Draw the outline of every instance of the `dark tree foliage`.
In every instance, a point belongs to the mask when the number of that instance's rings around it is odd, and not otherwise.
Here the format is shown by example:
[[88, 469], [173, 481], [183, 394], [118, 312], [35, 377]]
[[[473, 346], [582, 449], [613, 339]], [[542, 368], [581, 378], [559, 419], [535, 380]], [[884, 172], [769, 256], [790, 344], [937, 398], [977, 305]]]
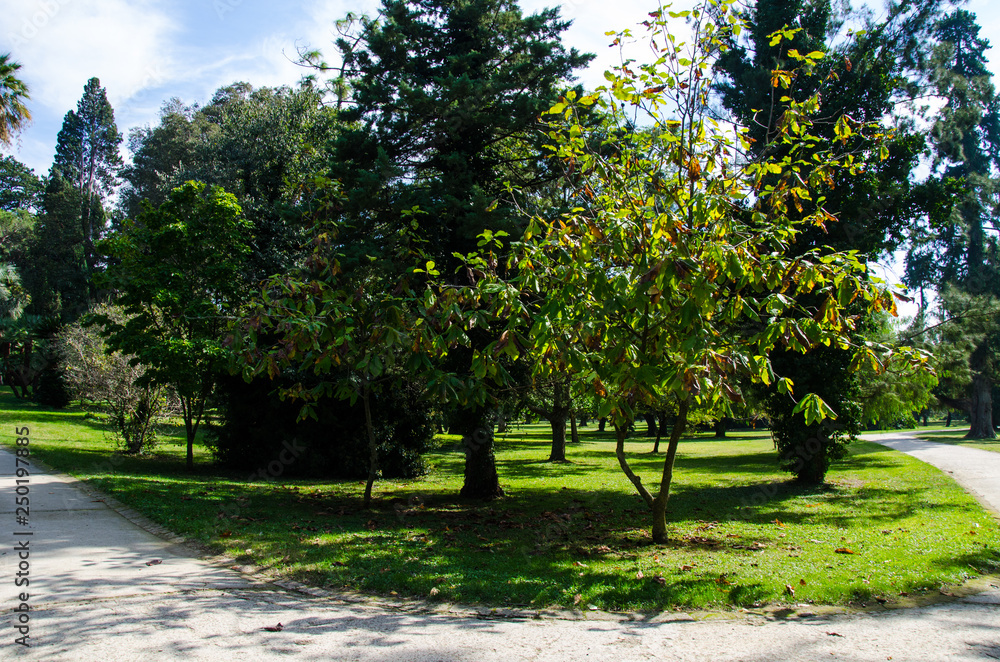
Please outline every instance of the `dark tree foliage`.
[[42, 194], [44, 187], [40, 178], [35, 175], [34, 171], [10, 156], [0, 158], [0, 210], [7, 211], [16, 211], [21, 210], [34, 211], [40, 206]]
[[[31, 302], [27, 312], [36, 315], [59, 317], [65, 323], [71, 322], [87, 311], [90, 301], [83, 228], [80, 223], [80, 213], [82, 198], [80, 191], [57, 170], [53, 171], [47, 182], [42, 199], [42, 212], [37, 218], [32, 236], [29, 240], [24, 260], [20, 265], [23, 283], [31, 296]], [[104, 210], [96, 209], [93, 214], [102, 214]]]
[[[552, 179], [539, 150], [539, 118], [558, 98], [572, 72], [592, 58], [561, 46], [560, 35], [568, 26], [553, 9], [525, 17], [511, 0], [384, 0], [377, 19], [363, 19], [338, 43], [350, 92], [349, 108], [343, 112], [347, 128], [334, 145], [329, 177], [340, 181], [347, 201], [344, 209], [346, 268], [369, 268], [371, 257], [389, 263], [403, 211], [420, 210], [409, 218], [426, 254], [437, 262], [444, 277], [453, 280], [467, 277], [454, 271], [460, 262], [453, 256], [477, 250], [477, 237], [483, 230], [504, 230], [517, 237], [524, 219], [517, 209], [518, 196]], [[461, 427], [466, 438], [466, 480], [462, 496], [487, 499], [502, 495], [493, 458], [493, 407], [479, 405], [461, 414]], [[461, 351], [454, 367], [460, 371]]]
[[[829, 141], [838, 140], [837, 121], [843, 117], [853, 126], [868, 123], [882, 123], [894, 116], [895, 105], [909, 98], [911, 76], [923, 59], [922, 45], [939, 2], [889, 4], [885, 21], [867, 26], [867, 34], [849, 40], [833, 41], [845, 19], [830, 0], [758, 0], [745, 14], [749, 29], [720, 56], [717, 66], [729, 80], [717, 89], [723, 106], [740, 125], [747, 127], [758, 151], [747, 155], [754, 160], [765, 156], [789, 103], [784, 96], [801, 102], [822, 89], [821, 121], [813, 129]], [[895, 121], [895, 137], [886, 145], [888, 152], [858, 136], [846, 137], [845, 143], [866, 166], [858, 173], [842, 172], [823, 193], [824, 207], [837, 217], [837, 222], [810, 228], [801, 234], [792, 250], [804, 252], [818, 246], [829, 246], [836, 250], [857, 250], [867, 260], [898, 247], [918, 210], [909, 178], [924, 147], [923, 137], [903, 121]], [[795, 403], [772, 387], [761, 395], [773, 424], [783, 467], [794, 472], [800, 481], [822, 482], [830, 461], [843, 455], [843, 444], [860, 425], [856, 377], [849, 374], [850, 362], [847, 351], [823, 349], [819, 358], [808, 359], [789, 351], [776, 351], [771, 358], [781, 374], [792, 378], [797, 393], [815, 392], [837, 412], [840, 431], [832, 435], [818, 424], [808, 426], [791, 412]], [[787, 88], [774, 78], [772, 71], [793, 69], [798, 63], [791, 50], [804, 54], [815, 51], [825, 52], [816, 76], [791, 79]], [[815, 381], [814, 361], [842, 374], [831, 374], [828, 379]], [[797, 29], [795, 36], [772, 44], [769, 35], [783, 29]], [[794, 204], [801, 215], [815, 212], [814, 200], [799, 200]], [[806, 448], [814, 446], [819, 439], [820, 451]]]
[[[224, 425], [211, 428], [209, 441], [216, 459], [225, 467], [253, 472], [255, 476], [276, 478], [280, 475], [364, 479], [368, 473], [369, 450], [360, 401], [352, 406], [346, 400], [326, 399], [315, 405], [316, 418], [296, 421], [302, 405], [290, 400], [281, 400], [273, 393], [278, 383], [267, 379], [256, 379], [248, 383], [238, 376], [220, 376], [216, 403]], [[425, 404], [420, 401], [418, 388], [411, 387], [402, 391], [374, 394], [372, 408], [378, 438], [383, 441], [379, 447], [379, 466], [384, 478], [413, 477], [425, 473], [422, 457], [435, 431], [435, 421]]]
[[250, 257], [241, 278], [254, 289], [262, 279], [288, 269], [300, 255], [304, 240], [298, 210], [303, 182], [320, 168], [324, 145], [337, 133], [337, 114], [324, 106], [321, 92], [308, 85], [297, 88], [254, 88], [246, 83], [236, 83], [219, 89], [204, 108], [188, 107], [176, 99], [164, 105], [158, 127], [133, 130], [129, 140], [134, 162], [123, 173], [126, 184], [119, 203], [125, 216], [133, 217], [140, 212], [143, 200], [158, 206], [173, 188], [191, 179], [221, 186], [234, 195], [254, 229]]
[[[946, 101], [931, 132], [937, 171], [922, 188], [926, 222], [914, 232], [915, 240], [907, 258], [907, 283], [922, 291], [928, 287], [951, 288], [965, 296], [944, 298], [946, 316], [958, 315], [958, 311], [946, 309], [950, 300], [969, 302], [968, 296], [984, 301], [1000, 296], [1000, 243], [994, 231], [1000, 230], [996, 217], [1000, 195], [1000, 107], [985, 54], [990, 44], [980, 36], [975, 14], [958, 9], [938, 23], [935, 36], [940, 43], [930, 80], [939, 96]], [[1000, 349], [1000, 336], [994, 321], [992, 332], [978, 324], [977, 332], [966, 328], [966, 335], [977, 336], [969, 360], [972, 381], [967, 398], [953, 399], [939, 392], [937, 396], [948, 404], [971, 413], [970, 438], [994, 438], [992, 389], [997, 376], [995, 367]], [[962, 320], [955, 321], [956, 331], [964, 324]]]

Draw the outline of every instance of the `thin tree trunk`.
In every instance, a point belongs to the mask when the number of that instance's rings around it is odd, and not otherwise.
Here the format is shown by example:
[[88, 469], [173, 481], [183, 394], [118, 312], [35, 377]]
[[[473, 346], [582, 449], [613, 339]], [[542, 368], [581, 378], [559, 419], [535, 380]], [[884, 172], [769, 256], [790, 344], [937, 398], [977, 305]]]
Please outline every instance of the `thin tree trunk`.
[[370, 387], [366, 384], [363, 390], [362, 398], [365, 417], [366, 430], [369, 444], [370, 455], [368, 476], [364, 493], [363, 506], [366, 509], [370, 508], [372, 496], [373, 485], [377, 476], [378, 470], [378, 458], [377, 441], [374, 433], [370, 405]]
[[571, 443], [575, 444], [580, 443], [580, 439], [577, 425], [577, 421], [575, 412], [570, 412], [571, 436]]
[[658, 494], [652, 503], [653, 519], [652, 536], [654, 543], [661, 544], [667, 542], [666, 517], [666, 510], [669, 499], [674, 465], [679, 444], [679, 440], [686, 427], [689, 405], [688, 400], [686, 399], [680, 403], [678, 414], [672, 430], [664, 463], [662, 477]]
[[725, 418], [721, 418], [716, 421], [715, 427], [715, 438], [726, 438], [727, 428], [727, 423]]
[[629, 426], [629, 424], [616, 425], [616, 455], [620, 466], [625, 474], [635, 487], [637, 491], [646, 504], [652, 509], [654, 505], [652, 496], [642, 483], [641, 478], [634, 473], [629, 464], [625, 455], [624, 444]]

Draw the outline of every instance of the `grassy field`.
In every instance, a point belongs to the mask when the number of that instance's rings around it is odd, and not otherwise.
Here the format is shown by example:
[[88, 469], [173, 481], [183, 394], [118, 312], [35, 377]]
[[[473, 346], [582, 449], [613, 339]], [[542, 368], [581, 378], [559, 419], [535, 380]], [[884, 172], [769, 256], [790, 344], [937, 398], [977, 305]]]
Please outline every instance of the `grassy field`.
[[[670, 509], [671, 543], [651, 545], [647, 510], [616, 465], [612, 439], [587, 427], [583, 442], [568, 448], [569, 464], [547, 463], [547, 426], [528, 426], [497, 440], [499, 472], [508, 497], [490, 505], [458, 500], [464, 456], [447, 436], [428, 457], [431, 473], [420, 479], [377, 482], [375, 508], [361, 509], [361, 481], [294, 480], [272, 484], [214, 469], [204, 448], [197, 449], [198, 470], [191, 475], [183, 470], [183, 443], [179, 429], [147, 458], [116, 457], [97, 422], [78, 410], [53, 411], [16, 401], [7, 393], [0, 394], [0, 420], [13, 432], [13, 426], [31, 426], [32, 452], [53, 466], [88, 481], [170, 529], [257, 568], [265, 576], [281, 576], [328, 588], [498, 606], [599, 608], [609, 610], [660, 610], [674, 607], [717, 608], [784, 603], [846, 604], [890, 601], [995, 569], [1000, 565], [1000, 533], [996, 522], [947, 477], [923, 463], [876, 445], [859, 441], [822, 487], [804, 488], [789, 483], [786, 475], [776, 471], [773, 447], [766, 434], [731, 434], [730, 439], [687, 438], [682, 443]], [[628, 446], [634, 468], [650, 482], [658, 476], [663, 457], [650, 455], [651, 441], [640, 438]]]

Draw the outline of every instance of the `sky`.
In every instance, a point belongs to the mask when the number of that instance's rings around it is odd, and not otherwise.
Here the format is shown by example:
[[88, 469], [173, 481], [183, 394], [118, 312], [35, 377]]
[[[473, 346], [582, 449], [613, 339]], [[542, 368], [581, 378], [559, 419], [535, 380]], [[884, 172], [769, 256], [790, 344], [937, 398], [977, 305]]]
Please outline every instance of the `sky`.
[[[161, 104], [175, 97], [186, 103], [206, 103], [218, 87], [242, 80], [261, 87], [296, 83], [307, 71], [295, 63], [300, 49], [319, 49], [333, 59], [336, 21], [351, 12], [374, 14], [377, 0], [185, 0], [0, 0], [0, 53], [8, 52], [22, 65], [19, 75], [30, 87], [33, 121], [12, 148], [4, 150], [42, 175], [47, 172], [54, 156], [56, 138], [66, 112], [75, 108], [88, 79], [98, 76], [114, 109], [118, 127], [126, 135], [131, 127], [157, 124]], [[618, 62], [618, 50], [609, 48], [608, 31], [632, 28], [658, 6], [655, 0], [570, 0], [560, 3], [561, 16], [574, 22], [564, 36], [564, 43], [598, 56], [579, 80], [590, 88], [603, 82], [603, 72]], [[1000, 3], [995, 0], [970, 0], [965, 7], [977, 14], [983, 35], [994, 45], [989, 54], [993, 71], [1000, 71]], [[521, 0], [521, 6], [527, 14], [556, 4], [553, 0]]]

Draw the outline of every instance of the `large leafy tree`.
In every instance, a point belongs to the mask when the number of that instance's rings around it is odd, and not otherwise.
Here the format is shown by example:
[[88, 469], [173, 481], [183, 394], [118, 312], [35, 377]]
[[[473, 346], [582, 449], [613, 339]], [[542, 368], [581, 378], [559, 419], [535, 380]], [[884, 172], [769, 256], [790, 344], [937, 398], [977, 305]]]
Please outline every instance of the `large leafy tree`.
[[990, 43], [980, 36], [975, 14], [958, 9], [938, 23], [936, 34], [939, 44], [930, 81], [945, 102], [932, 129], [935, 173], [923, 188], [927, 220], [915, 233], [915, 243], [909, 254], [907, 274], [911, 285], [920, 289], [937, 285], [954, 291], [942, 299], [942, 315], [955, 327], [946, 333], [953, 347], [958, 337], [971, 348], [969, 359], [970, 382], [966, 397], [954, 398], [940, 392], [939, 397], [947, 404], [968, 411], [971, 417], [970, 438], [995, 438], [991, 394], [996, 374], [994, 367], [1000, 343], [995, 320], [988, 319], [1000, 294], [1000, 246], [993, 232], [999, 229], [995, 216], [1000, 203], [1000, 102], [996, 94], [985, 55]]
[[[343, 210], [344, 269], [354, 269], [393, 254], [397, 228], [405, 210], [419, 209], [422, 213], [407, 218], [426, 255], [435, 261], [446, 284], [467, 286], [472, 284], [457, 257], [477, 250], [478, 235], [486, 229], [519, 235], [523, 222], [513, 190], [529, 190], [551, 178], [537, 152], [539, 118], [557, 97], [573, 71], [591, 58], [563, 47], [559, 37], [568, 25], [553, 9], [525, 17], [511, 0], [383, 0], [378, 18], [358, 20], [338, 43], [350, 96], [345, 102], [344, 119], [351, 127], [336, 142], [328, 177], [341, 181], [346, 200]], [[460, 410], [452, 424], [467, 438], [464, 496], [487, 499], [501, 495], [493, 453], [493, 408], [489, 401]], [[470, 365], [473, 349], [451, 352], [452, 370]], [[472, 332], [472, 345], [484, 346], [491, 335], [478, 328]]]
[[108, 335], [108, 347], [133, 356], [146, 367], [143, 380], [172, 387], [180, 400], [187, 437], [187, 467], [193, 468], [193, 445], [218, 373], [228, 358], [222, 341], [228, 322], [247, 293], [241, 291], [240, 274], [249, 253], [250, 224], [243, 218], [235, 197], [219, 188], [191, 181], [174, 190], [160, 207], [149, 207], [135, 219], [126, 220], [121, 229], [102, 244], [103, 250], [114, 259], [106, 273], [105, 284], [119, 295], [116, 303], [122, 307], [123, 317], [97, 316]]
[[294, 88], [255, 88], [243, 82], [221, 87], [206, 106], [199, 108], [173, 100], [164, 105], [158, 126], [134, 129], [128, 140], [134, 161], [122, 172], [126, 183], [119, 202], [125, 216], [135, 217], [145, 200], [158, 206], [175, 187], [190, 179], [220, 186], [235, 195], [247, 219], [254, 227], [250, 258], [243, 279], [255, 288], [262, 279], [290, 268], [302, 252], [303, 238], [296, 208], [301, 199], [303, 182], [321, 166], [324, 145], [337, 133], [337, 113], [324, 105], [321, 93], [309, 84]]
[[[738, 379], [777, 384], [807, 426], [836, 415], [827, 404], [776, 370], [767, 356], [779, 346], [800, 353], [828, 345], [850, 348], [867, 360], [878, 360], [873, 347], [852, 345], [851, 332], [859, 320], [850, 307], [859, 302], [874, 310], [893, 309], [892, 297], [867, 281], [865, 268], [853, 253], [827, 249], [789, 250], [800, 234], [831, 219], [821, 196], [835, 172], [859, 172], [848, 149], [813, 134], [821, 109], [817, 95], [789, 103], [766, 158], [746, 164], [736, 154], [751, 144], [745, 130], [734, 136], [705, 115], [713, 77], [706, 75], [713, 54], [726, 47], [724, 37], [734, 26], [726, 6], [709, 2], [722, 22], [712, 23], [704, 7], [671, 16], [689, 16], [693, 34], [690, 49], [681, 50], [664, 12], [654, 12], [649, 23], [651, 44], [665, 44], [661, 59], [645, 64], [628, 63], [609, 75], [611, 83], [600, 96], [568, 97], [551, 110], [570, 116], [592, 104], [602, 104], [616, 121], [593, 134], [574, 121], [554, 126], [556, 155], [570, 176], [580, 176], [580, 194], [591, 201], [553, 223], [538, 219], [527, 230], [518, 263], [519, 274], [496, 305], [514, 310], [511, 332], [488, 348], [485, 357], [521, 346], [538, 358], [535, 374], [542, 377], [571, 371], [586, 376], [617, 431], [617, 455], [622, 469], [652, 512], [652, 537], [658, 543], [667, 538], [666, 512], [679, 440], [691, 410], [722, 414], [742, 399]], [[675, 402], [678, 411], [657, 488], [647, 486], [632, 469], [624, 445], [627, 430], [643, 406], [661, 407], [665, 397]], [[815, 199], [815, 210], [803, 216], [793, 212], [795, 199]], [[783, 70], [786, 75], [802, 75], [823, 56], [810, 53], [797, 71]], [[526, 294], [543, 302], [539, 307], [522, 304]], [[637, 119], [648, 131], [628, 130]], [[524, 321], [531, 331], [518, 337]]]
[[[864, 167], [832, 173], [829, 188], [824, 191], [823, 206], [838, 220], [805, 228], [785, 250], [792, 256], [823, 246], [857, 251], [865, 262], [897, 247], [916, 212], [909, 178], [923, 147], [923, 139], [910, 125], [906, 113], [896, 113], [911, 98], [912, 81], [925, 53], [922, 47], [940, 2], [888, 3], [884, 19], [878, 23], [829, 0], [756, 0], [740, 13], [748, 29], [726, 37], [728, 49], [720, 55], [714, 67], [725, 76], [715, 88], [730, 117], [748, 130], [747, 158], [758, 161], [779, 157], [788, 148], [775, 144], [791, 106], [821, 92], [823, 104], [811, 130], [821, 139], [818, 150], [833, 140], [842, 143]], [[860, 385], [849, 353], [834, 346], [815, 351], [805, 358], [781, 349], [771, 356], [777, 370], [818, 394], [839, 414], [837, 425], [803, 426], [794, 414], [794, 403], [772, 386], [763, 390], [763, 399], [771, 419], [781, 464], [804, 482], [822, 482], [831, 461], [845, 454], [844, 445], [861, 426]], [[803, 218], [816, 212], [818, 202], [811, 197], [791, 200], [791, 209], [781, 211]], [[807, 64], [813, 75], [774, 73], [801, 68], [806, 54], [825, 51], [826, 58]], [[845, 22], [864, 22], [865, 32], [846, 39], [839, 31]], [[850, 128], [872, 123], [882, 125], [878, 141]], [[811, 169], [805, 164], [803, 176]]]
[[57, 140], [56, 153], [52, 168], [53, 172], [58, 171], [80, 194], [79, 222], [82, 230], [83, 248], [88, 277], [93, 277], [98, 267], [96, 244], [105, 233], [104, 202], [118, 184], [118, 175], [122, 165], [119, 149], [122, 139], [115, 122], [113, 109], [98, 78], [91, 78], [87, 83], [76, 110], [67, 112]]
[[39, 206], [43, 185], [39, 177], [28, 167], [10, 156], [0, 158], [0, 211], [34, 210]]
[[25, 103], [29, 98], [29, 87], [17, 76], [22, 65], [12, 59], [9, 53], [0, 54], [0, 145], [10, 145], [16, 136], [31, 119], [31, 114]]

